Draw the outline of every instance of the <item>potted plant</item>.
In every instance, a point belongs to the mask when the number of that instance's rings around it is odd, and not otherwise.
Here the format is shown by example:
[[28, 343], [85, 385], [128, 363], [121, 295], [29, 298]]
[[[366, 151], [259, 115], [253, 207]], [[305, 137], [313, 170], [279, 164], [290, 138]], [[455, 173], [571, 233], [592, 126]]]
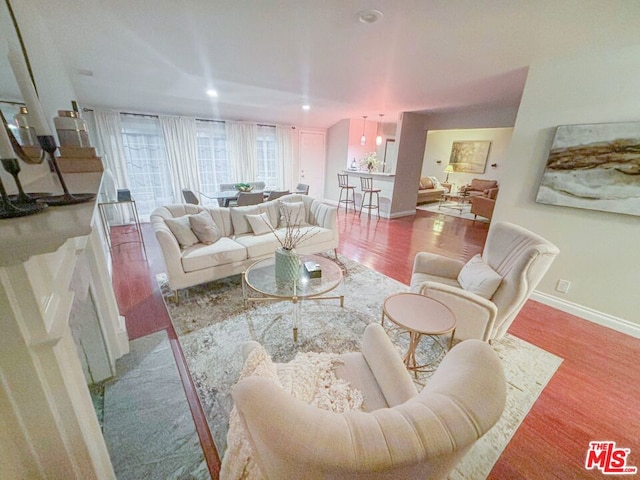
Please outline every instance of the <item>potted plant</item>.
[[253, 188], [253, 186], [248, 183], [238, 183], [233, 186], [239, 191], [242, 192], [250, 192]]
[[376, 171], [381, 162], [377, 158], [377, 152], [371, 152], [366, 154], [364, 158], [360, 162], [361, 168], [366, 169], [370, 173], [375, 170]]

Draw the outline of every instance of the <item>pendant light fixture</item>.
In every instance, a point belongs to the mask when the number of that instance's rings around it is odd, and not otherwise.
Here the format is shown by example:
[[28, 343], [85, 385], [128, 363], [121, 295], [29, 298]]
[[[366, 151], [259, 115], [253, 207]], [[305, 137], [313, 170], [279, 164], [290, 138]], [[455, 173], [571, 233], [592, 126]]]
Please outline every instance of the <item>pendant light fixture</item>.
[[380, 118], [380, 121], [378, 122], [377, 131], [376, 141], [376, 145], [379, 146], [382, 144], [382, 136], [380, 133], [380, 129], [382, 122], [382, 116], [383, 118], [384, 114], [379, 114]]
[[362, 135], [360, 141], [362, 146], [364, 146], [366, 144], [365, 127], [366, 120], [367, 116], [363, 116], [363, 130]]

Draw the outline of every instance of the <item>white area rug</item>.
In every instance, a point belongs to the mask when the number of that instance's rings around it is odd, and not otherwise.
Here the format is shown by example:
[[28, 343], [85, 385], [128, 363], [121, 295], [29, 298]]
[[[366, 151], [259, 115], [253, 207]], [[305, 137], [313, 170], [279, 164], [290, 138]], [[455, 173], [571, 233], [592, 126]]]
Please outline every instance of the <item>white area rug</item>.
[[[340, 262], [345, 272], [344, 288], [345, 306], [341, 309], [337, 300], [301, 302], [298, 344], [292, 341], [291, 319], [293, 305], [289, 302], [252, 303], [248, 308], [243, 303], [239, 275], [181, 291], [180, 304], [166, 302], [221, 457], [226, 449], [226, 435], [232, 403], [230, 392], [242, 369], [241, 344], [253, 339], [265, 346], [275, 362], [288, 362], [299, 352], [307, 351], [338, 353], [358, 351], [365, 325], [380, 321], [382, 303], [388, 294], [409, 290], [407, 286], [342, 256]], [[503, 363], [507, 380], [507, 406], [498, 424], [479, 441], [452, 473], [450, 479], [481, 479], [486, 477], [529, 410], [563, 360], [516, 337], [508, 335], [493, 345]], [[400, 352], [406, 351], [406, 336], [393, 329], [388, 333]], [[167, 298], [170, 294], [164, 275], [159, 275], [158, 280]], [[423, 341], [421, 355], [426, 358], [433, 354], [427, 341]]]
[[419, 205], [415, 209], [461, 218], [478, 221], [484, 223], [489, 223], [490, 220], [481, 216], [474, 218], [474, 215], [470, 213], [471, 205], [468, 203], [461, 205], [457, 202], [444, 202], [441, 206], [438, 201], [431, 203]]

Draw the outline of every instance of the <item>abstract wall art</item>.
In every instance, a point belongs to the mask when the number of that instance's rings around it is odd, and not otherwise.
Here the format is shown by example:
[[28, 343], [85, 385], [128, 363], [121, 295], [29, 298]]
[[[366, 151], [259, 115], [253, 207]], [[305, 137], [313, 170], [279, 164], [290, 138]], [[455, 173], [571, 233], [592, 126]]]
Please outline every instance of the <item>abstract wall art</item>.
[[557, 127], [538, 192], [536, 202], [541, 203], [633, 215], [640, 215], [640, 122], [573, 125], [565, 125]]

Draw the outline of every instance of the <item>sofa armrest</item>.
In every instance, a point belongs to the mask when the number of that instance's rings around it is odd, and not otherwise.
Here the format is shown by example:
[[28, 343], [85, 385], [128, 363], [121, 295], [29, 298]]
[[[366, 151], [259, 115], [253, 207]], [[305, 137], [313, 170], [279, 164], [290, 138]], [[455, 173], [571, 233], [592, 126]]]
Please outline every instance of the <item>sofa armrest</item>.
[[416, 388], [402, 360], [381, 325], [374, 323], [367, 326], [365, 330], [361, 351], [381, 390], [390, 408], [405, 402], [417, 394]]
[[455, 334], [455, 338], [463, 340], [472, 339], [477, 339], [485, 341], [489, 341], [497, 316], [497, 308], [494, 303], [478, 295], [459, 288], [435, 282], [427, 281], [421, 284], [419, 293], [442, 303], [452, 311], [457, 321]]
[[313, 201], [311, 208], [313, 216], [315, 219], [317, 226], [332, 230], [337, 231], [337, 208], [326, 204], [324, 204], [318, 201]]
[[167, 268], [167, 274], [170, 286], [173, 290], [172, 279], [184, 275], [184, 271], [181, 260], [181, 250], [175, 237], [168, 229], [156, 229], [155, 234], [162, 251], [164, 260]]
[[465, 263], [463, 261], [440, 255], [427, 252], [419, 252], [414, 259], [413, 273], [426, 273], [443, 277], [456, 279], [460, 271], [463, 267]]

